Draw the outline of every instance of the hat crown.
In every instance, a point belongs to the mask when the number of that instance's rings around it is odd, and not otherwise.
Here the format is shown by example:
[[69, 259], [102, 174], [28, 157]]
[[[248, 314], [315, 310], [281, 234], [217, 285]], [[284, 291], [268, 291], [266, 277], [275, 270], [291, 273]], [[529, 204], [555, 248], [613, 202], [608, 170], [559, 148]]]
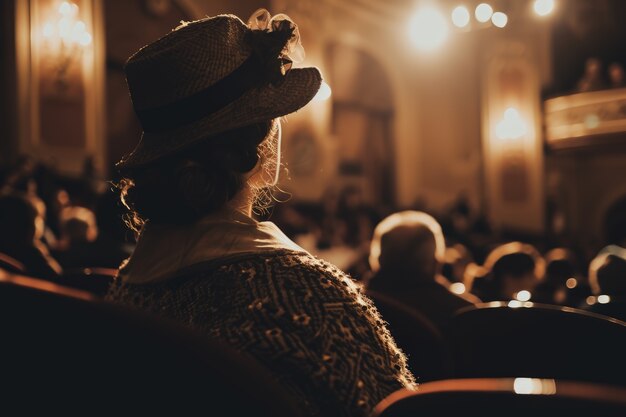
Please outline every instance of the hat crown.
[[212, 85], [229, 74], [237, 68], [249, 57], [251, 50], [245, 41], [245, 37], [248, 27], [235, 15], [220, 15], [214, 17], [183, 24], [157, 41], [141, 49], [129, 58], [125, 67], [127, 81], [134, 108], [138, 110], [161, 106], [180, 100]]

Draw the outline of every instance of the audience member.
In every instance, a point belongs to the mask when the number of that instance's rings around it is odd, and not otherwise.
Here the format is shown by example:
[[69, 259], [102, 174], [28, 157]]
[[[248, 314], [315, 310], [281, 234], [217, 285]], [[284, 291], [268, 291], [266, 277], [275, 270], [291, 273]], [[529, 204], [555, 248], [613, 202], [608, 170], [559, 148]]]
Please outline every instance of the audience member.
[[613, 63], [609, 66], [608, 71], [611, 88], [622, 88], [626, 86], [626, 82], [624, 73], [624, 69], [622, 65], [618, 63]]
[[590, 305], [583, 307], [590, 311], [616, 318], [626, 321], [626, 249], [612, 245], [601, 250], [597, 257], [590, 263], [589, 272], [589, 280], [592, 290], [596, 297], [595, 302]]
[[445, 261], [442, 270], [442, 274], [450, 281], [454, 283], [464, 283], [465, 272], [467, 268], [474, 260], [472, 255], [466, 246], [457, 242], [456, 244], [446, 248], [445, 255]]
[[597, 58], [592, 57], [587, 59], [585, 66], [585, 71], [583, 77], [578, 81], [577, 88], [579, 92], [585, 92], [605, 89], [607, 86], [602, 76], [602, 62]]
[[95, 214], [88, 208], [74, 206], [65, 208], [60, 214], [61, 238], [57, 247], [52, 253], [64, 269], [74, 269], [92, 267], [117, 268], [126, 257], [125, 253], [120, 255], [111, 242], [103, 242], [98, 240], [99, 232], [96, 222]]
[[480, 301], [470, 295], [459, 296], [454, 294], [447, 288], [449, 282], [440, 274], [445, 252], [445, 242], [441, 228], [435, 219], [426, 213], [414, 211], [404, 211], [393, 214], [382, 221], [375, 229], [372, 240], [369, 261], [374, 274], [367, 284], [368, 291], [385, 294], [416, 310], [432, 321], [440, 329], [444, 329], [451, 317], [459, 310]]
[[61, 266], [50, 256], [47, 246], [41, 241], [44, 231], [44, 220], [33, 199], [19, 193], [0, 195], [0, 252], [18, 261], [24, 266], [26, 274], [36, 277], [54, 280], [62, 271]]
[[540, 303], [562, 305], [577, 306], [580, 301], [578, 294], [581, 288], [584, 284], [580, 276], [578, 275], [575, 257], [572, 251], [564, 248], [555, 248], [545, 254], [545, 276], [542, 282], [538, 284], [533, 295], [533, 301]]
[[[502, 301], [516, 299], [527, 301], [532, 295], [533, 290], [543, 277], [545, 268], [543, 259], [537, 250], [531, 245], [518, 242], [511, 242], [499, 246], [490, 252], [485, 262], [485, 267], [488, 272], [487, 276], [474, 284], [474, 291], [483, 301]], [[519, 293], [523, 291], [527, 291], [526, 297]]]
[[[300, 400], [309, 416], [339, 415], [368, 416], [377, 403], [397, 389], [414, 387], [414, 377], [407, 368], [405, 355], [398, 349], [376, 309], [348, 276], [331, 264], [314, 258], [285, 236], [272, 222], [257, 222], [252, 216], [253, 202], [277, 183], [280, 163], [280, 118], [301, 108], [313, 98], [322, 83], [317, 68], [290, 69], [289, 53], [302, 52], [296, 26], [284, 14], [272, 18], [261, 8], [246, 24], [231, 14], [186, 23], [133, 55], [124, 67], [135, 108], [160, 111], [138, 113], [145, 133], [136, 149], [118, 164], [126, 178], [122, 182], [122, 198], [129, 208], [139, 235], [135, 251], [119, 272], [119, 278], [107, 296], [111, 301], [134, 306], [181, 322], [258, 359]], [[178, 100], [183, 95], [203, 94], [217, 85], [225, 94], [208, 95], [209, 100]], [[164, 112], [161, 102], [170, 103]]]

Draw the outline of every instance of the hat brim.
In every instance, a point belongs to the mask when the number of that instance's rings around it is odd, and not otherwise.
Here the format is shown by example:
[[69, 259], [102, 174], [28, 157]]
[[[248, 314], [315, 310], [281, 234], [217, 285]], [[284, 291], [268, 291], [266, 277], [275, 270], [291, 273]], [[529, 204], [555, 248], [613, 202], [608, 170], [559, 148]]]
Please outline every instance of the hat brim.
[[239, 98], [218, 111], [210, 115], [182, 127], [164, 132], [144, 132], [138, 145], [132, 152], [117, 163], [118, 169], [124, 170], [141, 166], [223, 132], [283, 116], [295, 112], [311, 101], [321, 86], [322, 79], [321, 74], [317, 68], [294, 68], [287, 73], [282, 83], [276, 86], [270, 85], [250, 90]]

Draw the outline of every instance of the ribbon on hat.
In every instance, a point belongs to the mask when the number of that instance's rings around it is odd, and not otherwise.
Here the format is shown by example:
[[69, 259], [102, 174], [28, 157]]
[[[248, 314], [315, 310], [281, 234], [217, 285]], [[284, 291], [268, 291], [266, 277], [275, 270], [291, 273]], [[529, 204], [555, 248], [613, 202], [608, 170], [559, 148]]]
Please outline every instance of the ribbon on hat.
[[271, 17], [266, 9], [258, 9], [248, 21], [249, 32], [245, 35], [245, 42], [251, 47], [251, 54], [241, 65], [225, 77], [208, 87], [180, 100], [166, 105], [148, 109], [135, 110], [145, 133], [152, 133], [173, 130], [206, 117], [238, 99], [251, 89], [268, 84], [279, 85], [291, 68], [293, 62], [301, 62], [304, 58], [304, 50], [300, 42], [300, 36], [297, 26], [287, 15], [281, 14]]

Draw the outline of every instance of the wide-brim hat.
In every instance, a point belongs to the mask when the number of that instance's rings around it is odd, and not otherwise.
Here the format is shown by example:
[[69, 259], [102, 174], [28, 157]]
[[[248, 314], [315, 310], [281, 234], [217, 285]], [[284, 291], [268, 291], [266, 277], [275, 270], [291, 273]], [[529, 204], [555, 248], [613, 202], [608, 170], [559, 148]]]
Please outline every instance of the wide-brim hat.
[[[233, 15], [221, 15], [184, 24], [160, 39], [146, 46], [130, 57], [125, 66], [127, 81], [134, 109], [143, 128], [141, 140], [134, 150], [117, 163], [119, 170], [141, 166], [223, 132], [284, 116], [303, 107], [315, 96], [321, 84], [321, 74], [317, 68], [291, 68], [288, 52], [289, 46], [300, 42], [297, 27], [288, 19], [273, 19], [264, 28], [252, 27]], [[264, 10], [264, 18], [269, 19], [269, 14]]]

